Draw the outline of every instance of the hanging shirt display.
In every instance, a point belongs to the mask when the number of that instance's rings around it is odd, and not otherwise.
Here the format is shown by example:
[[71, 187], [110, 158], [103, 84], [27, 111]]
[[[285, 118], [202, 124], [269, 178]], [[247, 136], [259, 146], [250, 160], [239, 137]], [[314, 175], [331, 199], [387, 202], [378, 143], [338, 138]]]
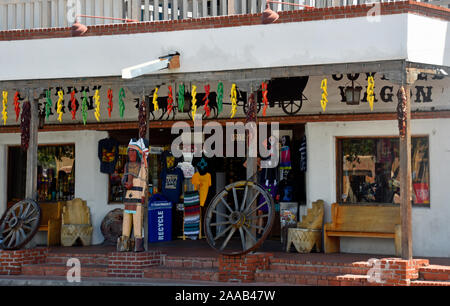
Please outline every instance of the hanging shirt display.
[[306, 136], [303, 136], [301, 141], [300, 146], [299, 153], [300, 151], [300, 171], [305, 172], [306, 172], [307, 168], [307, 163], [306, 144]]
[[176, 166], [179, 168], [183, 171], [184, 178], [192, 178], [195, 172], [195, 169], [193, 165], [189, 162], [183, 162], [181, 163], [180, 163]]
[[115, 139], [111, 138], [106, 138], [98, 141], [98, 156], [100, 160], [100, 172], [110, 174], [114, 173], [115, 167], [118, 160], [119, 152], [118, 143]]
[[281, 154], [280, 169], [284, 170], [288, 170], [291, 169], [290, 149], [288, 146], [287, 146], [283, 146], [281, 149]]
[[181, 168], [170, 168], [166, 170], [161, 173], [162, 185], [162, 194], [170, 201], [174, 204], [177, 204], [182, 191], [183, 181], [184, 177]]
[[204, 206], [205, 203], [207, 198], [209, 188], [211, 185], [211, 177], [210, 173], [207, 173], [201, 176], [199, 172], [196, 172], [193, 176], [191, 180], [191, 181], [194, 186], [195, 190], [199, 190], [200, 200], [200, 206]]
[[[265, 190], [267, 190], [272, 197], [274, 201], [275, 201], [277, 193], [278, 193], [278, 188], [276, 184], [267, 181], [264, 186], [263, 186]], [[269, 206], [265, 205], [258, 209], [263, 212], [268, 212], [268, 207]], [[258, 206], [264, 203], [264, 197], [260, 196], [259, 199]]]

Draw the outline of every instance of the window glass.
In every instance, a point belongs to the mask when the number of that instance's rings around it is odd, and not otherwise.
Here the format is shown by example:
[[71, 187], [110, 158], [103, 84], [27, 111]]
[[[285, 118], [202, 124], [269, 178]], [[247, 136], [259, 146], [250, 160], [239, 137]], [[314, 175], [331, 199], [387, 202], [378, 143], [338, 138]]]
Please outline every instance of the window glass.
[[[347, 203], [362, 203], [367, 202], [400, 204], [400, 184], [399, 161], [399, 142], [398, 138], [347, 138], [349, 139], [338, 139], [341, 159], [338, 170], [341, 175], [339, 187], [342, 202]], [[412, 155], [412, 200], [413, 204], [430, 205], [429, 166], [429, 150], [427, 137], [413, 137], [411, 153]]]

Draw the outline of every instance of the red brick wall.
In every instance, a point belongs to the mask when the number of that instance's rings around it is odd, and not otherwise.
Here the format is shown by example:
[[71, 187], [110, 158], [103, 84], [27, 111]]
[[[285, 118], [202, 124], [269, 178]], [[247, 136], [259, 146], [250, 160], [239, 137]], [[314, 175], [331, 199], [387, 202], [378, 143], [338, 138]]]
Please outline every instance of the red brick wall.
[[219, 281], [224, 282], [253, 282], [255, 279], [255, 273], [257, 273], [257, 270], [268, 270], [270, 262], [270, 258], [274, 255], [270, 253], [256, 253], [254, 254], [248, 254], [240, 256], [233, 256], [221, 255], [219, 258]]
[[119, 277], [138, 278], [142, 278], [144, 274], [144, 268], [157, 265], [161, 265], [162, 260], [162, 256], [160, 251], [153, 251], [151, 252], [134, 253], [132, 252], [114, 252], [109, 254], [108, 269], [108, 277]]
[[47, 248], [38, 248], [36, 249], [31, 249], [8, 251], [4, 250], [0, 250], [0, 275], [16, 275], [21, 274], [23, 264], [37, 264], [44, 263], [45, 261], [48, 250]]
[[[256, 25], [261, 24], [261, 13], [256, 14], [252, 14], [212, 17], [192, 19], [151, 22], [145, 22], [89, 26], [85, 36], [114, 35], [153, 32], [178, 31], [185, 30], [215, 28]], [[283, 23], [309, 21], [316, 20], [350, 18], [366, 16], [372, 6], [362, 5], [339, 7], [305, 10], [298, 10], [283, 12], [279, 12], [280, 17], [277, 23]], [[450, 9], [443, 8], [423, 3], [418, 3], [413, 1], [381, 3], [381, 15], [387, 15], [409, 13], [436, 18], [444, 20], [450, 20]], [[70, 27], [65, 28], [53, 28], [24, 30], [0, 31], [0, 40], [14, 40], [71, 37]]]

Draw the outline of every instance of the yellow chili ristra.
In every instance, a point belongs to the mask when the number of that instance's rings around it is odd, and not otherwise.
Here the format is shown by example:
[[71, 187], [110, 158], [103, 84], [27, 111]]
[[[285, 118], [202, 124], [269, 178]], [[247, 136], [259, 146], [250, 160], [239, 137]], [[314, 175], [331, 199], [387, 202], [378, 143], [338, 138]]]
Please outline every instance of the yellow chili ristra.
[[2, 113], [2, 118], [4, 122], [4, 125], [6, 125], [7, 118], [7, 99], [8, 93], [7, 91], [3, 91], [2, 94], [3, 98], [2, 102], [3, 106]]
[[57, 104], [58, 121], [61, 122], [62, 122], [62, 114], [63, 116], [62, 107], [62, 102], [64, 99], [64, 94], [62, 90], [59, 90], [58, 93], [58, 98]]
[[100, 121], [100, 97], [98, 88], [95, 92], [94, 97], [93, 96], [96, 107], [95, 110], [95, 117], [97, 121]]
[[233, 118], [235, 116], [237, 107], [237, 97], [236, 84], [232, 84], [231, 91], [230, 99], [231, 101], [232, 106], [231, 111], [231, 117], [229, 118]]
[[158, 96], [157, 93], [159, 89], [157, 86], [154, 91], [153, 97], [153, 101], [154, 109], [155, 111], [159, 110], [158, 99], [157, 101]]
[[327, 90], [327, 80], [326, 78], [322, 80], [321, 84], [321, 88], [323, 92], [322, 93], [322, 97], [320, 103], [321, 101], [321, 106], [324, 112], [325, 112], [326, 106], [328, 101], [327, 98], [328, 95]]
[[371, 111], [373, 111], [374, 95], [374, 80], [373, 76], [369, 76], [371, 77], [368, 77], [367, 97], [367, 99], [369, 103]]
[[195, 116], [197, 109], [196, 101], [197, 102], [196, 96], [197, 92], [196, 91], [197, 87], [194, 85], [192, 85], [192, 94], [191, 92], [192, 98], [192, 108], [192, 119], [195, 120]]

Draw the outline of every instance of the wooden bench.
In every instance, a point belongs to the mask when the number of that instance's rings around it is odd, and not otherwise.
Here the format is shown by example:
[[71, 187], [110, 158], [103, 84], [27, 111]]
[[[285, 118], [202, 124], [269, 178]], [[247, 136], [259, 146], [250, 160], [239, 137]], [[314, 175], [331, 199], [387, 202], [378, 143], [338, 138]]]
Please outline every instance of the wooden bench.
[[385, 238], [394, 239], [396, 256], [401, 256], [401, 230], [400, 207], [390, 206], [376, 206], [354, 205], [341, 205], [334, 203], [331, 207], [331, 212], [332, 222], [324, 225], [324, 249], [325, 253], [329, 253], [340, 252], [340, 237], [356, 237]]
[[38, 231], [43, 231], [47, 232], [47, 246], [53, 246], [60, 245], [61, 237], [61, 220], [62, 208], [66, 202], [48, 203], [43, 203], [39, 203], [41, 210], [41, 221], [39, 226]]

